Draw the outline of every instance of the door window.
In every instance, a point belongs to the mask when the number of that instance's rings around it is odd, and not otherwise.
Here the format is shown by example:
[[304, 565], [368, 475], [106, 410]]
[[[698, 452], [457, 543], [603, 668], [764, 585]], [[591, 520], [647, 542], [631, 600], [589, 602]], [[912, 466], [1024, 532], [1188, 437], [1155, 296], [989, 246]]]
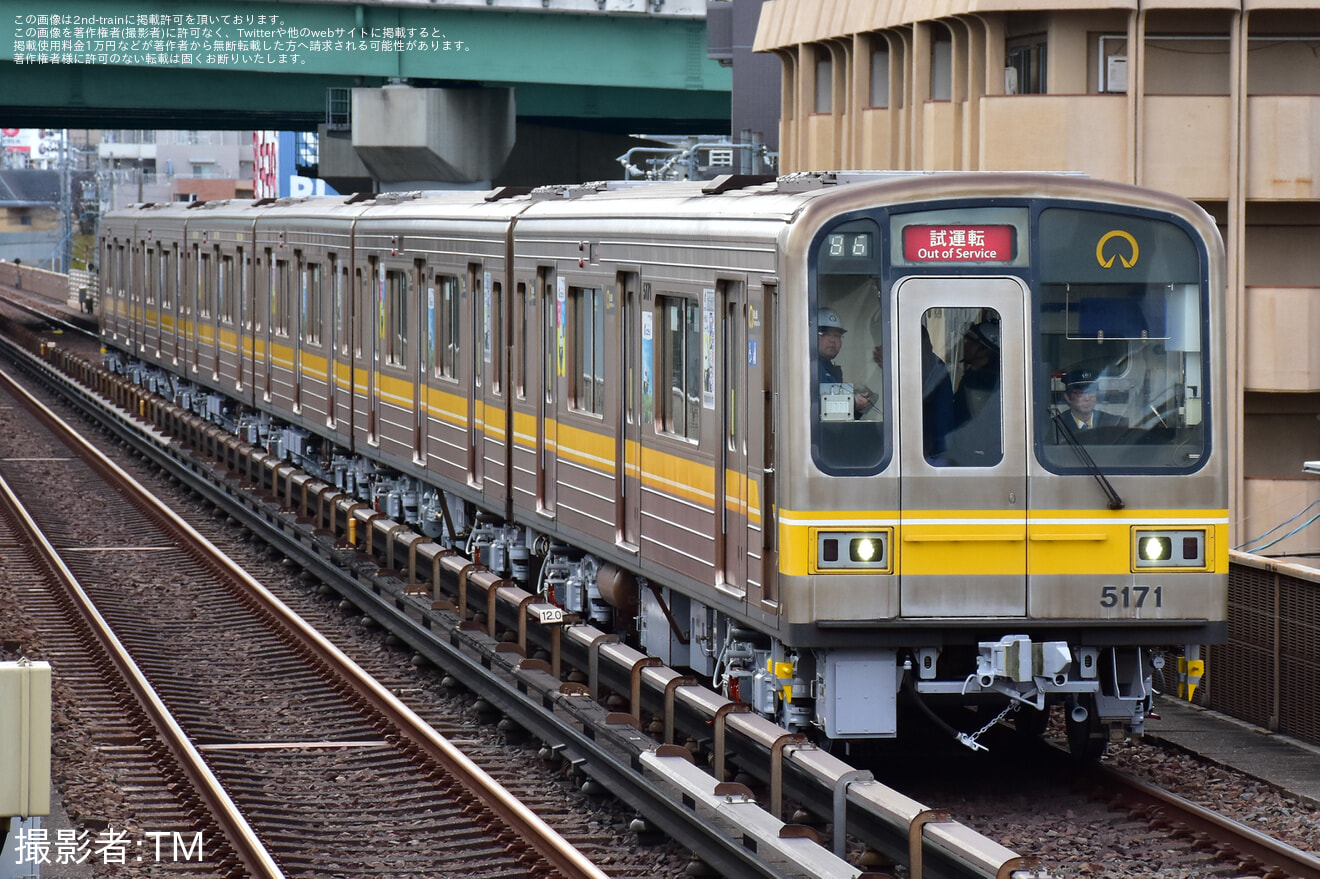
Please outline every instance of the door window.
[[921, 320], [922, 346], [923, 452], [928, 462], [936, 466], [965, 467], [995, 467], [1003, 458], [1001, 319], [998, 312], [989, 308], [936, 308], [925, 311]]

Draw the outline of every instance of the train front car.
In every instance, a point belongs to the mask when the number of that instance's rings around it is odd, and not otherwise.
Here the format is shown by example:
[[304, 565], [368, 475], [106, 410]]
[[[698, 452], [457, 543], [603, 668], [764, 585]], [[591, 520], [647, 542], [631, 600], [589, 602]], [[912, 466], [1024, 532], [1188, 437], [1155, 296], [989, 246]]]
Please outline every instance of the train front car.
[[[896, 736], [903, 691], [919, 707], [978, 704], [983, 718], [1014, 711], [1018, 728], [1043, 729], [1049, 706], [1064, 703], [1073, 750], [1096, 756], [1111, 736], [1141, 732], [1156, 684], [1191, 692], [1201, 673], [1200, 646], [1225, 639], [1228, 556], [1223, 349], [1223, 251], [1213, 220], [1191, 202], [1137, 189], [1064, 176], [950, 174], [838, 186], [810, 203], [783, 238], [785, 398], [779, 433], [778, 519], [782, 629], [761, 666], [780, 678], [781, 718], [801, 717], [805, 694], [814, 697], [813, 720], [831, 740]], [[977, 749], [979, 733], [962, 731], [957, 738]], [[1179, 668], [1162, 668], [1165, 653], [1176, 656]]]

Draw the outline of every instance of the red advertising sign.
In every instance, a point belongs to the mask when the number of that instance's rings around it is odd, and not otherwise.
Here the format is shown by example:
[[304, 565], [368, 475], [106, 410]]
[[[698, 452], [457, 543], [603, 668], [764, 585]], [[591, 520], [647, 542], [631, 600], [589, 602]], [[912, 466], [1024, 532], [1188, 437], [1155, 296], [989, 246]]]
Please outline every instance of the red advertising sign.
[[254, 155], [253, 172], [253, 189], [255, 198], [278, 198], [279, 192], [278, 131], [253, 130]]
[[1011, 262], [1014, 258], [1016, 228], [1011, 225], [910, 225], [903, 228], [903, 254], [906, 262]]

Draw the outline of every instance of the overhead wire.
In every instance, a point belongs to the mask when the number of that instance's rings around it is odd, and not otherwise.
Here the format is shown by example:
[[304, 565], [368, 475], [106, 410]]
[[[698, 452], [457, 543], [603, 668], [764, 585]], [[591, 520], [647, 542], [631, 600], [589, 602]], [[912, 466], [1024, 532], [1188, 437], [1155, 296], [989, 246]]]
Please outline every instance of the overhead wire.
[[1320, 518], [1320, 513], [1318, 513], [1302, 525], [1282, 536], [1262, 546], [1249, 550], [1243, 549], [1249, 545], [1265, 539], [1278, 530], [1287, 526], [1304, 515], [1311, 509], [1320, 503], [1320, 498], [1308, 505], [1292, 517], [1258, 536], [1245, 541], [1234, 548], [1241, 551], [1258, 552], [1276, 544], [1296, 534]]

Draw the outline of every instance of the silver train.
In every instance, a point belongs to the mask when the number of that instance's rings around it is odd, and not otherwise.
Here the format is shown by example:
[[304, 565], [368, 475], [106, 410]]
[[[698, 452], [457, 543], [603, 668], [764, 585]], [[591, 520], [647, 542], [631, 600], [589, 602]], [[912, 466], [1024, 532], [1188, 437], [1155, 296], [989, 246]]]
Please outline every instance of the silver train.
[[784, 725], [836, 740], [894, 737], [908, 709], [974, 704], [1017, 711], [1019, 728], [1040, 729], [1051, 705], [1064, 704], [1073, 747], [1095, 754], [1110, 736], [1140, 732], [1159, 682], [1190, 695], [1203, 672], [1200, 646], [1225, 639], [1228, 550], [1223, 248], [1214, 221], [1193, 203], [1164, 194], [1065, 175], [833, 173], [695, 183], [627, 184], [141, 206], [106, 216], [101, 229], [101, 328], [111, 363], [140, 382], [333, 483], [676, 666], [690, 668]]

